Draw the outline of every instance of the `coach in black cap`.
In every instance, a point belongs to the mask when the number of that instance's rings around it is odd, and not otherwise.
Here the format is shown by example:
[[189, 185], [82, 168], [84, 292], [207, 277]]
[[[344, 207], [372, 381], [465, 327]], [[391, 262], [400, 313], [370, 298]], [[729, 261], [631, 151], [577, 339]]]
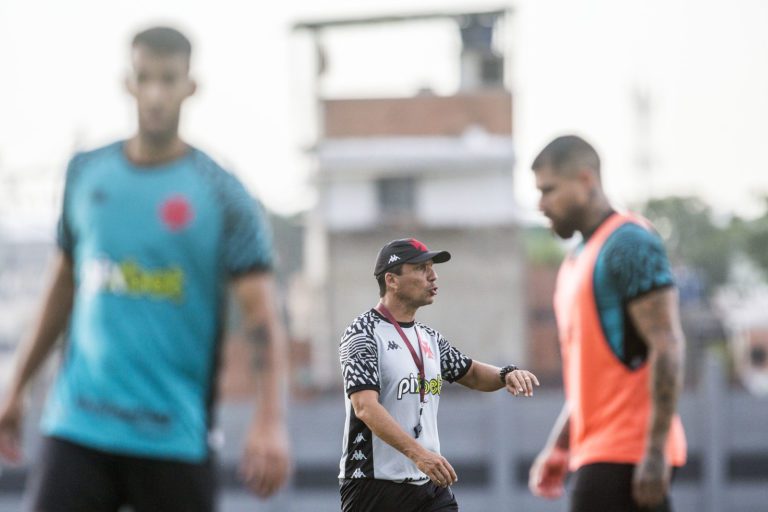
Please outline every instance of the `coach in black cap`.
[[421, 263], [431, 260], [435, 263], [443, 263], [449, 261], [451, 257], [450, 253], [446, 251], [429, 251], [426, 245], [412, 237], [407, 239], [399, 239], [391, 241], [382, 248], [379, 253], [375, 265], [374, 274], [377, 278], [389, 269], [403, 263]]
[[414, 512], [426, 510], [433, 512], [456, 512], [459, 508], [450, 486], [458, 479], [450, 463], [441, 455], [437, 426], [438, 405], [444, 382], [456, 382], [477, 391], [494, 391], [505, 388], [515, 396], [532, 396], [533, 386], [539, 384], [534, 375], [513, 365], [501, 368], [468, 358], [436, 330], [415, 320], [417, 309], [433, 303], [437, 295], [437, 275], [433, 265], [448, 261], [452, 256], [446, 251], [431, 251], [420, 241], [410, 238], [390, 241], [379, 251], [374, 269], [380, 292], [380, 301], [375, 307], [357, 317], [345, 331], [339, 347], [345, 391], [346, 421], [339, 475], [342, 512]]

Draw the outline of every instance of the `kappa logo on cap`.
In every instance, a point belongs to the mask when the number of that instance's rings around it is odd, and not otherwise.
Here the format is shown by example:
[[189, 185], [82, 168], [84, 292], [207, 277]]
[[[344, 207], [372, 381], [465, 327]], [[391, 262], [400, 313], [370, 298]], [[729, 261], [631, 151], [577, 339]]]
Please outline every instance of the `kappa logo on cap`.
[[402, 258], [398, 257], [396, 254], [392, 254], [394, 255], [391, 255], [388, 261], [388, 264], [390, 264], [394, 262], [398, 261]]

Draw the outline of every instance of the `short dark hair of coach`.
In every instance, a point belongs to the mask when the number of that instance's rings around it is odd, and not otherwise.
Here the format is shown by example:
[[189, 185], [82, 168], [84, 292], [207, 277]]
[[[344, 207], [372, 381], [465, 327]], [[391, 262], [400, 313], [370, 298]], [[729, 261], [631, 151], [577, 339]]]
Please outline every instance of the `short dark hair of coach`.
[[339, 350], [345, 389], [346, 420], [340, 469], [342, 511], [369, 512], [407, 512], [428, 509], [432, 511], [458, 511], [458, 506], [450, 486], [458, 480], [452, 465], [441, 455], [437, 427], [437, 413], [443, 382], [457, 382], [469, 388], [481, 391], [494, 391], [505, 388], [515, 396], [532, 396], [537, 380], [533, 374], [510, 364], [502, 368], [470, 359], [450, 343], [440, 332], [415, 320], [417, 309], [435, 302], [438, 292], [435, 264], [447, 262], [452, 256], [446, 251], [430, 251], [425, 244], [411, 237], [390, 241], [379, 251], [373, 271], [379, 285], [380, 299], [377, 305], [356, 318], [343, 334]]

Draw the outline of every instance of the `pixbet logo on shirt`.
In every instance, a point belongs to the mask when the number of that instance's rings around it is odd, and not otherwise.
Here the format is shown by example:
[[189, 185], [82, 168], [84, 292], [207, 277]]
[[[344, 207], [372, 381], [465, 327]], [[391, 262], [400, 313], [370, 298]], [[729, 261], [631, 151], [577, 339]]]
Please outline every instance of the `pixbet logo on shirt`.
[[91, 295], [100, 292], [108, 292], [116, 295], [143, 296], [161, 299], [169, 299], [177, 302], [183, 300], [184, 280], [184, 273], [180, 268], [176, 267], [148, 270], [131, 260], [118, 263], [105, 259], [95, 259], [84, 262], [82, 273], [82, 290], [86, 293]]
[[[420, 389], [419, 384], [420, 378], [416, 375], [411, 374], [409, 377], [401, 379], [398, 385], [398, 392], [397, 399], [401, 400], [404, 394], [420, 394]], [[441, 375], [437, 375], [435, 378], [422, 381], [425, 394], [440, 395], [443, 381]]]

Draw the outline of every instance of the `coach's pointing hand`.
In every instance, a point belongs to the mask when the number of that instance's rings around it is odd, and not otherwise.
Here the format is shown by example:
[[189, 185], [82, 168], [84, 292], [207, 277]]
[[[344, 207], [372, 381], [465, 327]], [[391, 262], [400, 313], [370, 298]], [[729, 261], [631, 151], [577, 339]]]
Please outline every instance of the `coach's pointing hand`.
[[539, 386], [540, 384], [538, 380], [534, 374], [525, 370], [515, 370], [505, 375], [505, 384], [508, 392], [516, 396], [520, 395], [527, 396], [533, 396], [533, 385]]

